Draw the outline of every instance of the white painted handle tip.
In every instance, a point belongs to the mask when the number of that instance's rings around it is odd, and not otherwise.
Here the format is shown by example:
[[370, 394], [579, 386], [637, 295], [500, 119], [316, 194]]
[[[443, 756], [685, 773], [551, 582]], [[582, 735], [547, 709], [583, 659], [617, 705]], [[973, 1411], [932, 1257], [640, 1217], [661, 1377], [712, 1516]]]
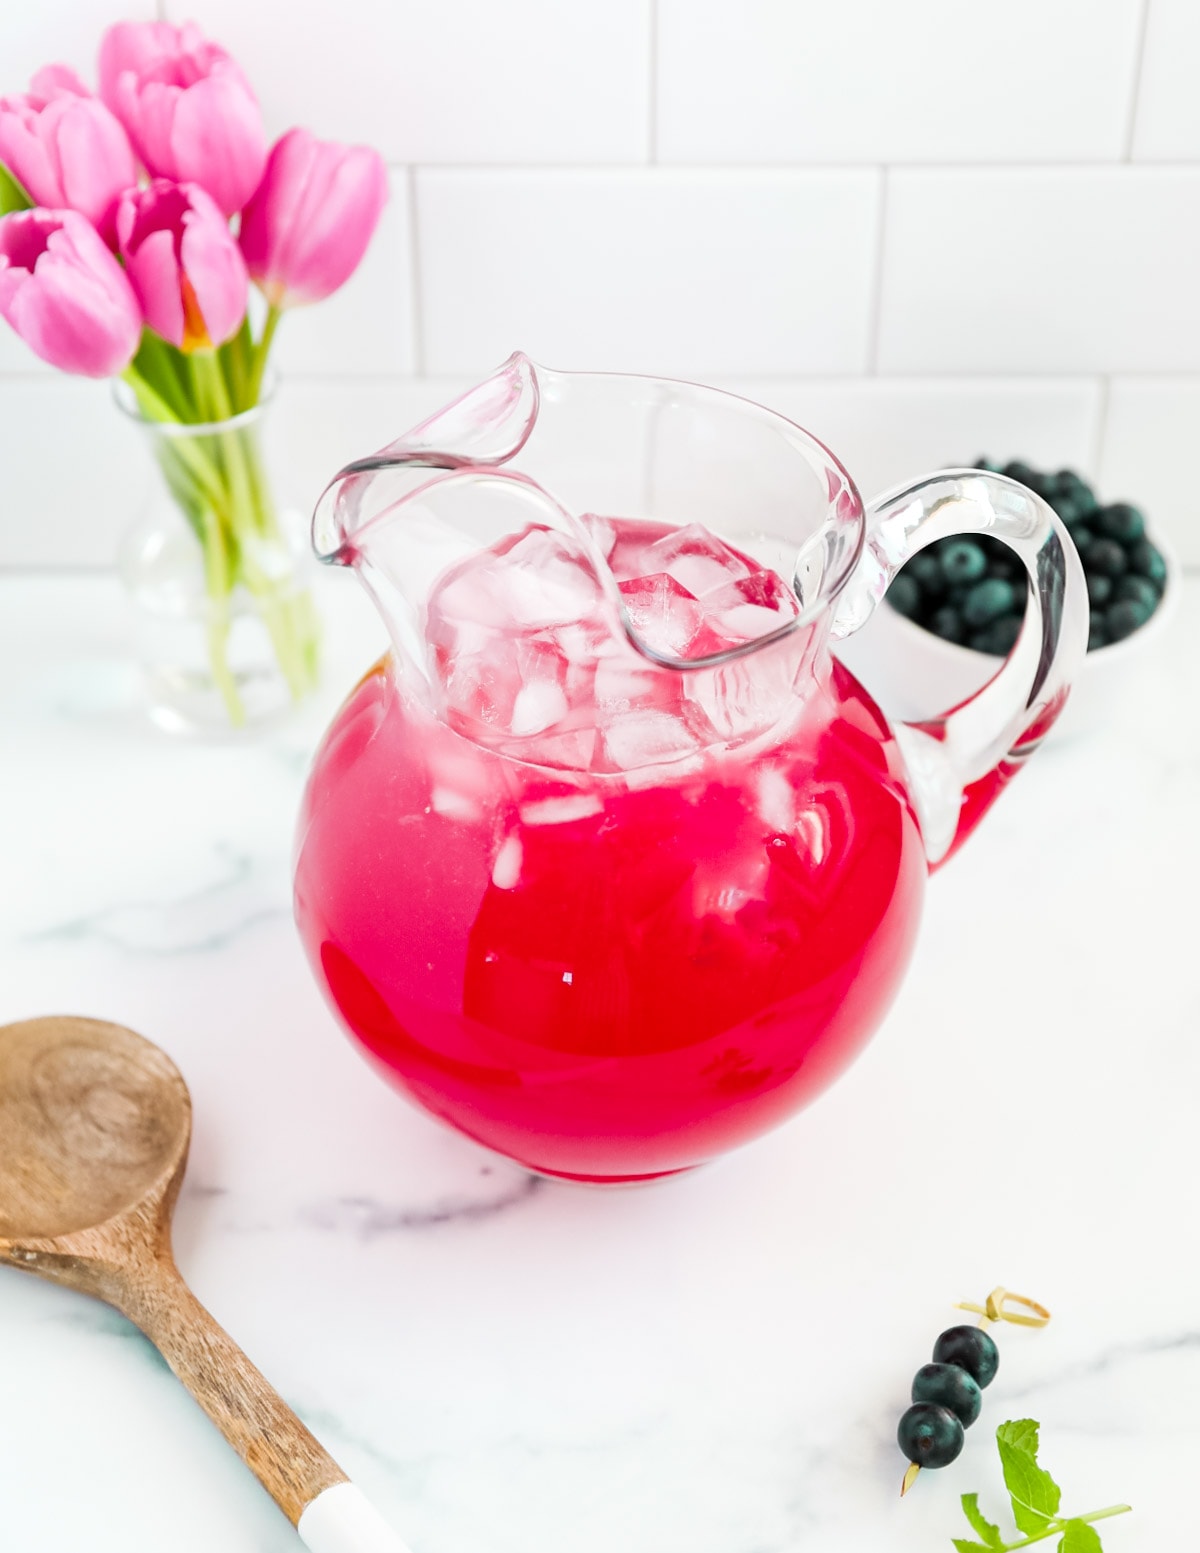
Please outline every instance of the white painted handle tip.
[[307, 1505], [300, 1518], [297, 1528], [300, 1537], [311, 1553], [411, 1553], [409, 1549], [356, 1487], [351, 1482], [343, 1482], [326, 1489]]

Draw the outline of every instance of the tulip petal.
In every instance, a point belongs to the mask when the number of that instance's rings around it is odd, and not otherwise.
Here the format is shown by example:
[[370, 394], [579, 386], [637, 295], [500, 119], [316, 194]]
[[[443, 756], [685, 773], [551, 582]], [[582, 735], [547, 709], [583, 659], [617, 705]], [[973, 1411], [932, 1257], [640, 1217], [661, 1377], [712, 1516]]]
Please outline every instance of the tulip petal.
[[124, 370], [138, 347], [142, 317], [128, 279], [93, 228], [78, 212], [35, 209], [0, 220], [0, 312], [36, 353], [51, 364], [69, 371], [95, 377], [109, 376]]
[[244, 215], [240, 240], [252, 275], [274, 305], [298, 305], [322, 299], [343, 284], [360, 264], [387, 198], [387, 174], [381, 159], [372, 149], [317, 141], [304, 130], [291, 130], [273, 147], [264, 179]]
[[237, 75], [213, 75], [189, 88], [178, 99], [170, 140], [172, 158], [178, 179], [197, 183], [207, 190], [227, 217], [243, 209], [261, 179], [266, 160], [266, 146], [257, 101]]
[[58, 178], [58, 171], [48, 143], [44, 143], [37, 133], [38, 113], [22, 98], [0, 98], [0, 160], [29, 194], [35, 204], [57, 209], [65, 204]]
[[172, 345], [183, 347], [185, 333], [185, 320], [180, 280], [180, 268], [176, 255], [176, 236], [170, 230], [158, 230], [147, 236], [129, 260], [129, 272], [143, 308], [148, 325]]
[[63, 93], [90, 99], [92, 95], [86, 85], [74, 70], [62, 63], [53, 63], [42, 68], [32, 77], [29, 94], [31, 98], [43, 104]]

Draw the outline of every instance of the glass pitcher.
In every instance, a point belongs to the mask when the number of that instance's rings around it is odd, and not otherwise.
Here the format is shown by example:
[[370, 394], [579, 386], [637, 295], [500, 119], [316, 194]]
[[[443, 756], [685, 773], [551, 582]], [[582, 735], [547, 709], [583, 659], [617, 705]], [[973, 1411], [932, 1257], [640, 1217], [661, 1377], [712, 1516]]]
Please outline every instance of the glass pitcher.
[[[354, 567], [388, 624], [393, 650], [352, 690], [317, 753], [304, 798], [297, 845], [296, 914], [305, 949], [329, 1001], [375, 1063], [407, 1095], [463, 1133], [543, 1174], [590, 1182], [638, 1181], [687, 1169], [780, 1123], [827, 1086], [857, 1053], [889, 1007], [912, 951], [927, 873], [951, 855], [1055, 720], [1085, 649], [1088, 610], [1080, 562], [1049, 506], [1016, 482], [974, 470], [940, 471], [865, 508], [849, 475], [818, 440], [780, 416], [727, 392], [648, 377], [549, 371], [516, 354], [498, 373], [382, 452], [344, 468], [318, 503], [313, 538], [322, 560]], [[831, 649], [864, 622], [905, 560], [928, 543], [954, 533], [991, 533], [1014, 549], [1031, 581], [1023, 631], [1007, 661], [976, 696], [933, 721], [891, 726]]]

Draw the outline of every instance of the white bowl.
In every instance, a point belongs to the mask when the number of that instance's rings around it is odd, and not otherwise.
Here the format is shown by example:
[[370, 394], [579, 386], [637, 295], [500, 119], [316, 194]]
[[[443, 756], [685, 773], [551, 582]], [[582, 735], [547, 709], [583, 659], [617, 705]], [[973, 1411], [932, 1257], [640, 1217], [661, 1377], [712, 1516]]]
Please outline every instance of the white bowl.
[[[905, 721], [918, 721], [937, 716], [973, 694], [998, 672], [1002, 659], [948, 642], [887, 607], [886, 598], [861, 630], [837, 645], [836, 653], [890, 717]], [[1164, 557], [1168, 573], [1159, 605], [1144, 626], [1123, 640], [1088, 653], [1072, 687], [1068, 702], [1053, 730], [1055, 740], [1089, 733], [1111, 723], [1123, 699], [1137, 694], [1137, 687], [1152, 670], [1178, 602], [1181, 569], [1174, 553], [1159, 533], [1147, 526], [1146, 536]]]

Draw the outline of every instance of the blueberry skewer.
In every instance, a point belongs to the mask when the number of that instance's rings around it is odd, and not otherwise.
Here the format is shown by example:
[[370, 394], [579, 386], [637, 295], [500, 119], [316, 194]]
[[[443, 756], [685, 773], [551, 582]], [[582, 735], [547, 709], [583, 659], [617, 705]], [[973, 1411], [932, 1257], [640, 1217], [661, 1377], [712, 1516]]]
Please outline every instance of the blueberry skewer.
[[965, 1430], [979, 1417], [983, 1389], [994, 1379], [999, 1363], [998, 1350], [986, 1327], [1002, 1321], [1030, 1327], [1043, 1327], [1050, 1319], [1050, 1313], [1037, 1302], [998, 1286], [981, 1305], [962, 1301], [954, 1307], [980, 1314], [978, 1326], [959, 1325], [942, 1332], [934, 1344], [932, 1362], [919, 1369], [912, 1384], [912, 1404], [901, 1417], [896, 1436], [901, 1450], [910, 1462], [902, 1483], [901, 1496], [908, 1491], [923, 1466], [937, 1468], [950, 1464], [962, 1451]]

